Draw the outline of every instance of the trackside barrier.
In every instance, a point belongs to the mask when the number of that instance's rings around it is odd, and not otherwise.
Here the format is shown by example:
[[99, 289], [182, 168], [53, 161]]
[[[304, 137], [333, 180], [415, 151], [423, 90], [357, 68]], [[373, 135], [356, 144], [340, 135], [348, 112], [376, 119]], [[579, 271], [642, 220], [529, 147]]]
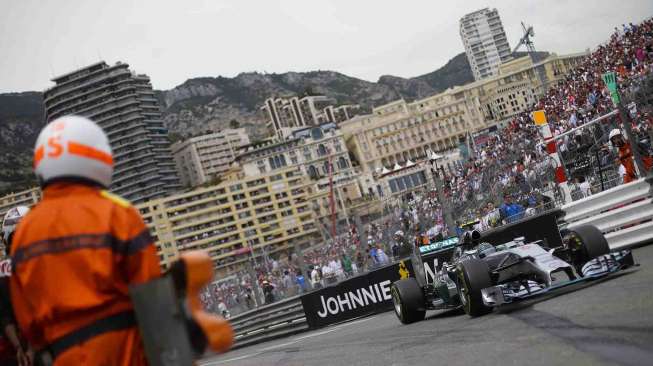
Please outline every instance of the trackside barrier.
[[308, 329], [300, 298], [299, 296], [294, 296], [272, 304], [263, 306], [231, 318], [230, 321], [236, 335], [234, 348], [238, 348], [262, 342], [284, 336], [295, 334]]
[[563, 227], [567, 229], [573, 229], [579, 226], [589, 224], [597, 226], [605, 235], [611, 249], [623, 249], [648, 243], [653, 241], [653, 208], [652, 189], [653, 177], [649, 176], [585, 198], [562, 207], [564, 215], [561, 219], [563, 223]]

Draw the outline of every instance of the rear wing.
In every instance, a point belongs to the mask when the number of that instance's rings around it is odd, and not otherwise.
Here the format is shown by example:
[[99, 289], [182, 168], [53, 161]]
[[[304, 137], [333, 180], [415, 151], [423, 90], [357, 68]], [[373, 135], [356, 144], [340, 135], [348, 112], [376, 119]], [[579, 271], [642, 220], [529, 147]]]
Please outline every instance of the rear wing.
[[455, 237], [450, 237], [441, 241], [435, 242], [428, 245], [422, 246], [419, 247], [419, 252], [420, 256], [424, 256], [432, 253], [452, 248], [456, 246], [460, 243], [460, 238], [453, 236]]
[[412, 267], [415, 273], [415, 278], [422, 287], [427, 283], [433, 282], [433, 276], [441, 267], [443, 262], [450, 262], [454, 249], [461, 244], [460, 238], [453, 236], [440, 241], [434, 242], [428, 245], [422, 246], [415, 248], [411, 257]]

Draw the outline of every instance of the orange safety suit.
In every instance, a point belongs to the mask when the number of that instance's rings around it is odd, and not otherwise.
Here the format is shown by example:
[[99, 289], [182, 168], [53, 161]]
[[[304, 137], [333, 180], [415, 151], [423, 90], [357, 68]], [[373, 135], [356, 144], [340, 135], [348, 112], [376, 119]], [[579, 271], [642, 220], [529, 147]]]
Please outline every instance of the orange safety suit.
[[[626, 173], [624, 177], [624, 183], [628, 183], [637, 179], [637, 175], [636, 171], [632, 152], [631, 147], [629, 143], [625, 143], [619, 147], [619, 159], [622, 165], [624, 166]], [[653, 165], [653, 158], [649, 156], [642, 156], [642, 160], [644, 168], [647, 172], [650, 171]]]
[[132, 305], [128, 291], [128, 285], [149, 281], [162, 275], [152, 238], [137, 210], [126, 201], [96, 187], [79, 183], [57, 182], [44, 188], [42, 201], [35, 206], [18, 226], [12, 247], [13, 273], [10, 279], [11, 298], [20, 329], [35, 349], [48, 349], [53, 356], [55, 365], [147, 365], [144, 349], [134, 318]]

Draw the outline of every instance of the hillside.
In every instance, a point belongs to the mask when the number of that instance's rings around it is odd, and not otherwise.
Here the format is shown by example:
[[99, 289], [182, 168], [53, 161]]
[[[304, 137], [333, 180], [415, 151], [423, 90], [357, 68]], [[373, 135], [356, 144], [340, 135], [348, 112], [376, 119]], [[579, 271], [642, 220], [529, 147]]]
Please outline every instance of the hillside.
[[31, 170], [32, 150], [38, 133], [42, 125], [44, 118], [42, 95], [38, 92], [0, 94], [0, 193], [18, 190], [35, 185], [35, 179]]
[[[322, 94], [334, 98], [340, 103], [360, 104], [363, 111], [370, 111], [373, 107], [401, 98], [411, 100], [434, 94], [456, 85], [461, 85], [474, 80], [464, 53], [460, 53], [442, 67], [430, 73], [412, 78], [403, 78], [387, 75], [374, 82], [363, 80], [332, 71], [290, 72], [279, 74], [242, 73], [233, 78], [221, 77], [205, 77], [193, 78], [170, 90], [155, 91], [160, 102], [166, 123], [173, 139], [178, 139], [210, 130], [217, 130], [227, 127], [231, 121], [235, 120], [248, 130], [254, 139], [263, 137], [265, 119], [259, 109], [265, 99], [272, 96], [316, 94]], [[31, 161], [31, 150], [44, 119], [41, 92], [36, 92], [0, 94], [0, 194], [19, 190], [36, 184], [30, 169]]]

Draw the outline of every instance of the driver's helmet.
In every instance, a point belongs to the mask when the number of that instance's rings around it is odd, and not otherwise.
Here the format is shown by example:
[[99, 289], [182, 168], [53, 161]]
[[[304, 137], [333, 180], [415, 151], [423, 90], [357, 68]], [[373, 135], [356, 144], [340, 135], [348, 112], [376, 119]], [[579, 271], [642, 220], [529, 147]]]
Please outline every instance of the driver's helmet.
[[496, 248], [491, 244], [487, 242], [483, 242], [479, 244], [477, 248], [478, 254], [480, 258], [483, 258], [491, 254], [496, 252]]

